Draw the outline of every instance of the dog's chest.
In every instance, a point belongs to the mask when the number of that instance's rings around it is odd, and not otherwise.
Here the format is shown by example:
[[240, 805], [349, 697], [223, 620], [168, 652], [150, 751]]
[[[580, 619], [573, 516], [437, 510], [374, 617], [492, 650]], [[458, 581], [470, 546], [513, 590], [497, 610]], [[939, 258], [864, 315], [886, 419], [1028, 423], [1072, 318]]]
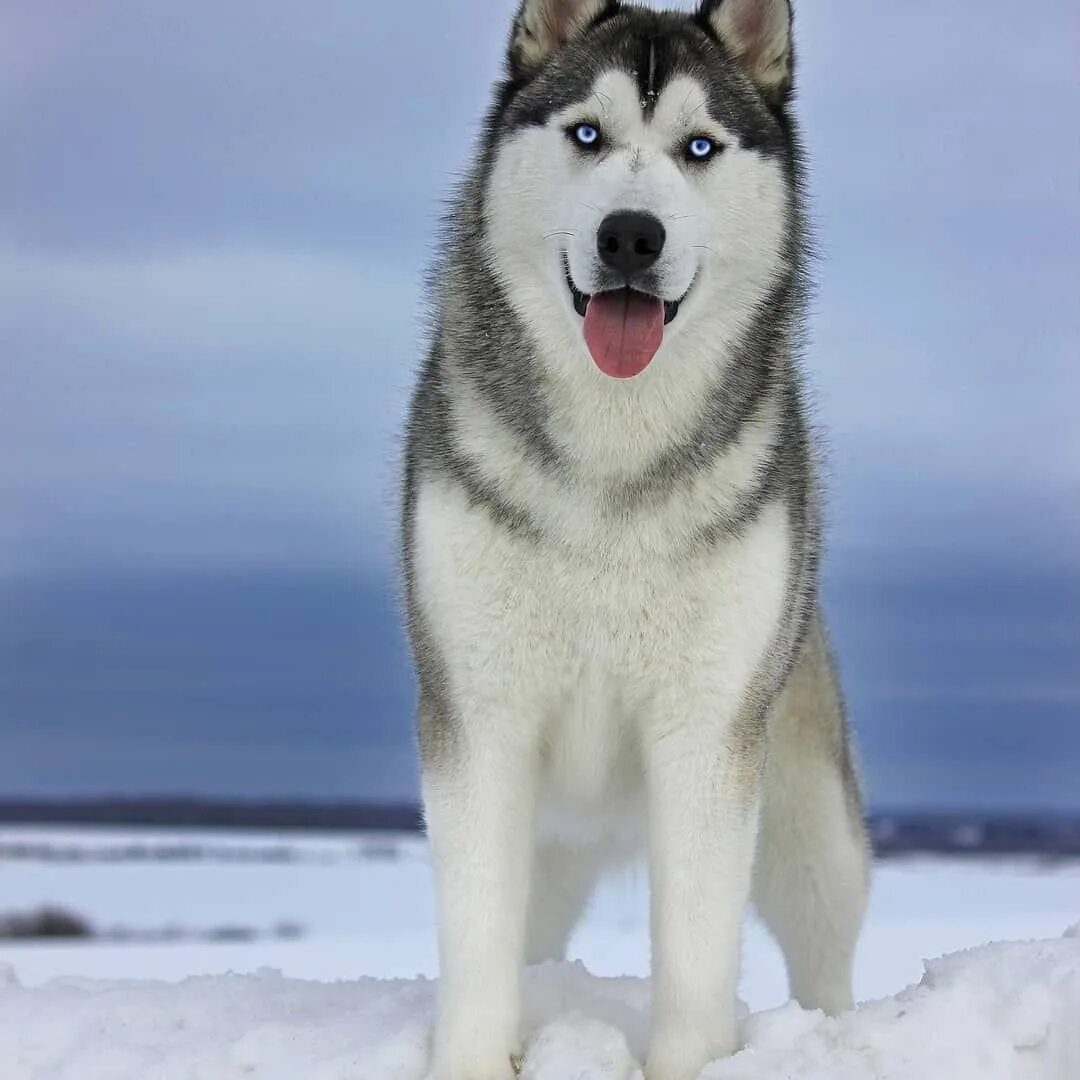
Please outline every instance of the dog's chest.
[[[670, 722], [672, 709], [681, 714], [680, 693], [695, 686], [742, 686], [748, 684], [782, 617], [790, 552], [786, 510], [781, 504], [769, 505], [743, 535], [695, 559], [629, 558], [619, 546], [590, 559], [560, 545], [512, 533], [450, 480], [434, 478], [423, 483], [417, 497], [413, 551], [413, 588], [447, 675], [459, 720], [500, 741], [534, 740], [539, 750], [538, 800], [539, 828], [572, 839], [584, 819], [605, 836], [633, 835], [642, 788], [640, 746], [650, 724]], [[701, 709], [700, 695], [687, 709]]]
[[766, 508], [743, 534], [690, 559], [664, 558], [646, 550], [632, 556], [623, 538], [587, 557], [570, 547], [509, 531], [451, 481], [432, 478], [418, 492], [414, 546], [414, 583], [422, 610], [445, 663], [469, 692], [483, 692], [521, 711], [559, 716], [557, 757], [576, 757], [575, 745], [605, 741], [608, 730], [596, 717], [636, 715], [646, 708], [655, 691], [717, 664], [742, 670], [748, 653], [773, 631], [782, 608], [790, 549], [786, 513], [779, 503]]
[[625, 690], [602, 663], [584, 657], [577, 672], [568, 672], [562, 692], [546, 712], [540, 734], [540, 774], [538, 778], [538, 809], [540, 830], [550, 835], [566, 834], [570, 840], [580, 828], [580, 810], [587, 808], [593, 817], [602, 805], [612, 817], [610, 823], [595, 822], [606, 832], [619, 831], [621, 820], [633, 817], [625, 811], [638, 797], [642, 772], [631, 703], [626, 700]]

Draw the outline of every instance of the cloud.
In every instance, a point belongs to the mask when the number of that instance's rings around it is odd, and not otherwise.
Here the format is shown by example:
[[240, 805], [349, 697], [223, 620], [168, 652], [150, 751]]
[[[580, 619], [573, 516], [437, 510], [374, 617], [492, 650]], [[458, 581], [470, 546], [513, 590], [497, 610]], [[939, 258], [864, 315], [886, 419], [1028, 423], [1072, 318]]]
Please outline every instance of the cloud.
[[6, 83], [5, 133], [15, 150], [5, 170], [13, 197], [6, 226], [23, 245], [107, 249], [229, 242], [380, 249], [385, 256], [401, 245], [422, 246], [437, 196], [465, 159], [467, 134], [486, 97], [485, 73], [493, 70], [506, 16], [493, 4], [427, 5], [419, 22], [413, 6], [324, 0], [301, 11], [282, 0], [240, 0], [225, 7], [206, 0], [153, 9], [125, 0], [106, 0], [78, 10], [45, 0], [31, 12], [8, 12], [0, 25], [9, 50], [23, 59]]
[[[417, 298], [441, 199], [466, 156], [504, 47], [508, 7], [479, 1], [426, 8], [421, 26], [412, 7], [325, 0], [301, 14], [282, 0], [153, 8], [112, 0], [75, 12], [46, 1], [0, 15], [8, 54], [3, 107], [14, 167], [6, 173], [0, 237], [7, 237], [0, 316], [12, 414], [0, 432], [0, 450], [21, 466], [1, 481], [23, 513], [0, 558], [10, 565], [73, 557], [71, 536], [89, 556], [179, 556], [187, 542], [209, 557], [266, 543], [291, 519], [290, 558], [327, 559], [319, 541], [360, 520], [365, 544], [388, 525], [400, 421], [421, 343]], [[872, 547], [891, 539], [1016, 535], [1018, 520], [1033, 522], [1024, 543], [1076, 528], [1069, 495], [1080, 473], [1080, 436], [1064, 403], [1080, 396], [1076, 180], [1080, 146], [1060, 133], [1060, 104], [1076, 97], [1070, 41], [1077, 10], [1059, 1], [1013, 34], [1014, 5], [995, 1], [954, 11], [920, 2], [888, 17], [856, 4], [800, 7], [801, 113], [812, 164], [811, 187], [822, 252], [808, 369], [831, 450], [837, 543]], [[228, 501], [248, 508], [228, 525]]]
[[416, 281], [396, 268], [373, 268], [360, 257], [225, 248], [150, 256], [42, 254], [6, 260], [0, 288], [12, 301], [0, 314], [9, 383], [6, 421], [0, 428], [0, 455], [8, 463], [0, 481], [18, 512], [7, 518], [8, 542], [0, 550], [6, 572], [74, 560], [157, 564], [270, 559], [302, 564], [384, 551], [392, 532], [400, 425], [421, 341]]

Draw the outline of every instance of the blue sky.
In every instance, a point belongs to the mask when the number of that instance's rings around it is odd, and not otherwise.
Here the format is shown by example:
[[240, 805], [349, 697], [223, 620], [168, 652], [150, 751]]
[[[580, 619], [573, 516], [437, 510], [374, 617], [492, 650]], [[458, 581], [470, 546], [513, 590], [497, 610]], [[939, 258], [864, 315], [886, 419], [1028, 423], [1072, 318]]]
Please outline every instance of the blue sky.
[[[107, 0], [88, 5], [0, 0], [0, 342], [4, 379], [0, 426], [0, 788], [7, 791], [202, 790], [248, 794], [406, 794], [412, 791], [408, 672], [394, 613], [393, 538], [398, 433], [422, 338], [418, 293], [442, 199], [466, 160], [505, 41], [510, 0], [417, 6], [346, 2], [153, 5]], [[1080, 9], [1064, 0], [1021, 11], [1015, 3], [799, 4], [800, 112], [811, 157], [812, 207], [821, 250], [808, 363], [818, 421], [828, 434], [832, 517], [827, 597], [875, 802], [1073, 805], [1080, 757], [1080, 307], [1080, 144], [1075, 136]]]

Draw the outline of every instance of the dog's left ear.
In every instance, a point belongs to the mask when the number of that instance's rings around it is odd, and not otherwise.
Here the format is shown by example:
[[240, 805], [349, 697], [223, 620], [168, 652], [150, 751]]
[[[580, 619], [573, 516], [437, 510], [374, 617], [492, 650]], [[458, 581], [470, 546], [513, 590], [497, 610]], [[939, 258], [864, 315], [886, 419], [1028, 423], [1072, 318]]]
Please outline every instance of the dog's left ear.
[[529, 75], [537, 69], [552, 55], [585, 30], [602, 15], [612, 13], [618, 6], [617, 0], [522, 0], [512, 28], [509, 57], [511, 72], [515, 75]]
[[731, 55], [740, 63], [768, 100], [775, 104], [782, 104], [790, 92], [793, 74], [792, 11], [790, 0], [702, 0], [698, 17], [723, 43]]

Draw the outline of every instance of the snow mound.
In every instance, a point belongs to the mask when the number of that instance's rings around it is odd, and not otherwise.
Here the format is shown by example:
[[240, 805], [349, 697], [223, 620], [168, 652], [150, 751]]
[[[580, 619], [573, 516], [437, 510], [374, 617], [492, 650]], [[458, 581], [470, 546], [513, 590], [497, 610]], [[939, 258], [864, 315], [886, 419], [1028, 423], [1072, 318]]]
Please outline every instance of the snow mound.
[[[0, 1076], [5, 1080], [372, 1080], [420, 1080], [424, 1073], [436, 983], [424, 979], [322, 983], [286, 979], [276, 972], [191, 978], [179, 983], [58, 978], [38, 988], [21, 987], [10, 965], [0, 965]], [[837, 1020], [790, 1005], [748, 1017], [744, 1026], [745, 1050], [705, 1068], [700, 1080], [755, 1080], [794, 1077], [804, 1080], [1061, 1080], [1080, 1077], [1080, 938], [1074, 934], [1055, 941], [988, 945], [927, 963], [923, 981], [891, 998], [870, 1002]], [[526, 987], [528, 1038], [521, 1080], [642, 1080], [640, 1066], [647, 1038], [649, 990], [645, 979], [596, 979], [579, 964], [548, 964], [529, 970]]]

